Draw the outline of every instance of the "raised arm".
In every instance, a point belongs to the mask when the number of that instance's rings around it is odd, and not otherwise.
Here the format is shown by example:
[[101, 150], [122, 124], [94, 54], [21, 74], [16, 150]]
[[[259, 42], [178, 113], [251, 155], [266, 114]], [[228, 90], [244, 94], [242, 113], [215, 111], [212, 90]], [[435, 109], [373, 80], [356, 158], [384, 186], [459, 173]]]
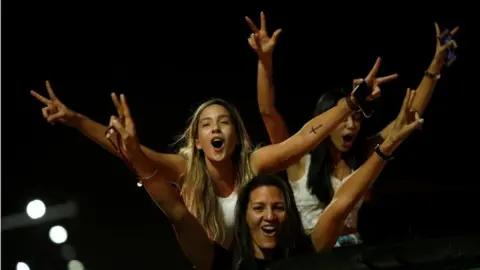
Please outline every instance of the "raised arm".
[[257, 95], [259, 110], [270, 139], [271, 144], [279, 143], [285, 140], [289, 137], [289, 133], [287, 127], [283, 118], [277, 110], [275, 104], [274, 88], [272, 74], [272, 57], [274, 48], [281, 30], [280, 28], [274, 32], [271, 38], [268, 36], [265, 16], [263, 12], [261, 12], [261, 26], [259, 30], [250, 18], [246, 17], [247, 22], [253, 32], [249, 38], [248, 41], [253, 50], [258, 54], [259, 58], [258, 64], [257, 87]]
[[386, 139], [378, 146], [377, 150], [349, 179], [342, 184], [335, 194], [332, 200], [319, 217], [311, 236], [316, 250], [320, 252], [331, 249], [343, 231], [345, 220], [358, 202], [368, 191], [382, 170], [386, 162], [393, 152], [409, 135], [414, 130], [419, 127], [423, 122], [418, 113], [412, 113], [413, 99], [415, 96], [415, 92], [408, 89], [401, 109]]
[[[32, 90], [31, 93], [34, 97], [46, 106], [42, 109], [43, 116], [50, 124], [61, 123], [76, 129], [108, 151], [118, 156], [119, 154], [112, 143], [106, 138], [107, 126], [105, 126], [92, 120], [85, 116], [75, 112], [63, 104], [54, 93], [49, 81], [46, 81], [46, 87], [50, 98], [45, 97]], [[179, 155], [158, 153], [146, 147], [142, 146], [142, 149], [147, 157], [151, 160], [153, 165], [157, 168], [161, 169], [164, 176], [172, 181], [176, 181], [185, 170], [185, 159]], [[119, 114], [120, 115], [118, 98], [112, 92], [112, 98]]]
[[[439, 38], [441, 34], [440, 29], [437, 23], [435, 23], [436, 37], [436, 50], [434, 56], [421, 81], [417, 88], [416, 96], [413, 102], [412, 109], [417, 112], [421, 116], [425, 110], [429, 102], [432, 95], [437, 82], [440, 77], [441, 70], [442, 70], [445, 64], [445, 60], [446, 54], [449, 48], [456, 48], [457, 46], [456, 42], [453, 39], [446, 44], [442, 45]], [[382, 139], [386, 138], [393, 123], [389, 123], [379, 134]], [[452, 36], [458, 31], [459, 27], [455, 27], [450, 33]]]
[[131, 163], [144, 187], [150, 196], [165, 214], [171, 223], [175, 231], [179, 243], [184, 253], [191, 263], [198, 269], [210, 270], [214, 259], [214, 245], [208, 237], [205, 231], [198, 221], [188, 210], [174, 185], [168, 183], [170, 179], [165, 178], [164, 174], [160, 174], [158, 169], [152, 165], [151, 160], [143, 152], [136, 136], [134, 124], [125, 97], [121, 94], [120, 108], [125, 118], [121, 122], [117, 117], [113, 116], [111, 122], [115, 132], [119, 134], [119, 147], [123, 155]]
[[[302, 157], [313, 149], [325, 139], [331, 132], [344, 118], [352, 110], [347, 103], [348, 99], [345, 98], [340, 100], [336, 106], [324, 113], [314, 118], [307, 123], [295, 134], [288, 139], [280, 143], [263, 147], [251, 154], [251, 165], [254, 172], [258, 174], [263, 173], [275, 173], [284, 170], [299, 161]], [[365, 82], [372, 91], [369, 97], [371, 99], [381, 94], [373, 88], [373, 84], [380, 65], [380, 58], [378, 58], [373, 68], [365, 79]]]

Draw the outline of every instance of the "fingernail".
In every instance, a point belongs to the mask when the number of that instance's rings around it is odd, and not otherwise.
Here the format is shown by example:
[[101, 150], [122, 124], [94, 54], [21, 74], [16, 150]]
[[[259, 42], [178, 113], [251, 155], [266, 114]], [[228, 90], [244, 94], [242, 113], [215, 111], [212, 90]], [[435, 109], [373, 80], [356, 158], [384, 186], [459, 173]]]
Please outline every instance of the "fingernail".
[[424, 119], [423, 118], [419, 120], [420, 123], [424, 123]]

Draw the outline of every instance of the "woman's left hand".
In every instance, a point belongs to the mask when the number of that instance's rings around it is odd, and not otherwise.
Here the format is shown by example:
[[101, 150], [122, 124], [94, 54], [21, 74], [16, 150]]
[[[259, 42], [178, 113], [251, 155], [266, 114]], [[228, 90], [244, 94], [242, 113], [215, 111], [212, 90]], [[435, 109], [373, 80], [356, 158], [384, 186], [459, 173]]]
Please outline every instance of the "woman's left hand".
[[116, 142], [117, 146], [117, 151], [119, 151], [123, 157], [129, 161], [136, 155], [140, 153], [141, 149], [140, 144], [136, 135], [135, 124], [132, 118], [125, 96], [122, 93], [120, 96], [120, 102], [115, 93], [112, 93], [112, 99], [118, 113], [118, 117], [116, 116], [111, 116], [110, 124], [107, 130], [107, 138], [108, 138], [116, 134], [117, 140]]
[[405, 97], [400, 111], [391, 128], [390, 133], [387, 138], [389, 140], [396, 145], [398, 145], [410, 135], [413, 130], [420, 128], [424, 121], [420, 116], [418, 112], [412, 110], [412, 105], [415, 95], [416, 91], [408, 89]]
[[[452, 47], [456, 49], [458, 46], [455, 40], [453, 39], [442, 45], [440, 38], [442, 33], [441, 34], [439, 26], [436, 22], [435, 24], [436, 36], [436, 49], [434, 59], [434, 61], [440, 63], [444, 64], [447, 50]], [[449, 31], [448, 35], [453, 36], [454, 36], [456, 32], [458, 32], [459, 28], [458, 26], [453, 29], [453, 30]]]

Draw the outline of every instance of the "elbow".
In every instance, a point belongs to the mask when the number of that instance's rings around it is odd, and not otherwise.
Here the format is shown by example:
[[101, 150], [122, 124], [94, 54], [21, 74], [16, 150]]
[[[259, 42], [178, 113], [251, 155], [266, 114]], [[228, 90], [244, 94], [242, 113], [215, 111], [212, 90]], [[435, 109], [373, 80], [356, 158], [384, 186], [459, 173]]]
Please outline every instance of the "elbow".
[[332, 213], [332, 217], [334, 221], [343, 223], [343, 222], [346, 218], [353, 208], [355, 200], [351, 198], [333, 198], [329, 206], [331, 207]]
[[259, 108], [260, 116], [261, 114], [262, 118], [267, 118], [271, 119], [273, 116], [277, 114], [277, 112], [274, 106], [272, 105], [260, 105]]
[[172, 224], [176, 227], [181, 227], [181, 224], [184, 224], [184, 221], [187, 220], [187, 219], [190, 214], [187, 208], [182, 204], [177, 204], [169, 209], [168, 211], [164, 211], [167, 217]]

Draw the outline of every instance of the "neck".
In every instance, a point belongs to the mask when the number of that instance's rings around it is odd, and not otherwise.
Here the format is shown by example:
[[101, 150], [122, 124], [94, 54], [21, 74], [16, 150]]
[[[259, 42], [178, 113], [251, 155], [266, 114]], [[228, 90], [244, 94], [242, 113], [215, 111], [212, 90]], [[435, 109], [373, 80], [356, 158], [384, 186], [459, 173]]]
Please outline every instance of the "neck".
[[342, 160], [342, 153], [332, 145], [330, 145], [330, 151], [332, 160], [332, 164], [334, 168], [338, 166], [338, 165]]
[[274, 251], [271, 249], [261, 249], [256, 245], [254, 243], [254, 255], [256, 259], [267, 260], [272, 260]]
[[207, 158], [205, 158], [206, 165], [211, 179], [213, 183], [214, 190], [216, 195], [222, 197], [228, 197], [232, 193], [235, 188], [235, 180], [236, 176], [233, 164], [231, 159], [220, 162], [211, 161]]

